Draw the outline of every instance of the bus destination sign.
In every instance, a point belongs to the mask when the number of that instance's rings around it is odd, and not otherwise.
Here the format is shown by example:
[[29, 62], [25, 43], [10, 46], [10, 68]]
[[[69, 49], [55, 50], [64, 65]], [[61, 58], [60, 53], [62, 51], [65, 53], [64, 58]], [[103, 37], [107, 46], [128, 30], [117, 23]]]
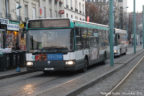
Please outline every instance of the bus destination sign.
[[66, 19], [44, 19], [42, 20], [30, 20], [29, 23], [29, 28], [55, 28], [58, 27], [56, 28], [65, 27], [70, 27], [70, 20]]

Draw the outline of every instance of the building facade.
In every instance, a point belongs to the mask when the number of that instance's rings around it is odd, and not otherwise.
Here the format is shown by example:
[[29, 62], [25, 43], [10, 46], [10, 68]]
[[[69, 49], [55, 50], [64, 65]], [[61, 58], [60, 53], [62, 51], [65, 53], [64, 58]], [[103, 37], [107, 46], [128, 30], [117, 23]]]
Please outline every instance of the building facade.
[[29, 19], [35, 19], [39, 17], [39, 5], [38, 0], [7, 0], [7, 7], [5, 7], [7, 11], [7, 15], [6, 17], [10, 20], [19, 21], [23, 21], [23, 22]]
[[64, 13], [63, 8], [64, 10], [63, 1], [64, 0], [39, 0], [40, 12], [40, 18], [62, 18]]
[[20, 21], [24, 22], [30, 19], [43, 18], [69, 18], [81, 20], [85, 20], [85, 0], [1, 0], [0, 7], [0, 17], [2, 18], [6, 18], [10, 20], [16, 21]]
[[64, 17], [66, 18], [70, 18], [80, 20], [85, 20], [85, 0], [64, 0]]

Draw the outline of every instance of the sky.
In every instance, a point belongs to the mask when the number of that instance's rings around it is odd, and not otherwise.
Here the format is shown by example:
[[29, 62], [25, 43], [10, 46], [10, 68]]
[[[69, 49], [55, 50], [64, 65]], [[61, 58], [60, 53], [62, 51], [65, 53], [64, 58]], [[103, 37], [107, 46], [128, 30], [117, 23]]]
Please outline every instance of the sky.
[[[136, 12], [141, 12], [142, 11], [142, 7], [144, 4], [144, 0], [136, 0]], [[128, 0], [128, 12], [132, 12], [133, 10], [133, 1], [135, 0]]]

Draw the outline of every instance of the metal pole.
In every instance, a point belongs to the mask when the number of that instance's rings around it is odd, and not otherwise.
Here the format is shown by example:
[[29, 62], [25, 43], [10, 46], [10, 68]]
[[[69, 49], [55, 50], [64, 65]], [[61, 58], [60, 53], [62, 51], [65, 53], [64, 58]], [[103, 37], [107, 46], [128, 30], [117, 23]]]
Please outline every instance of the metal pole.
[[144, 5], [143, 8], [143, 20], [142, 18], [143, 24], [143, 50], [144, 48]]
[[136, 1], [134, 0], [134, 2], [132, 3], [134, 3], [133, 16], [133, 30], [134, 38], [133, 36], [134, 41], [133, 39], [134, 43], [134, 55], [136, 52]]
[[5, 1], [6, 11], [5, 15], [6, 13], [6, 17], [8, 20], [8, 5], [9, 7], [8, 2], [10, 1], [6, 0]]
[[110, 40], [110, 65], [113, 66], [114, 64], [114, 55], [113, 48], [114, 50], [113, 45], [113, 43], [114, 39], [113, 41], [114, 29], [114, 15], [113, 11], [114, 13], [113, 9], [114, 11], [113, 6], [113, 0], [109, 0], [109, 24], [110, 30], [109, 28]]

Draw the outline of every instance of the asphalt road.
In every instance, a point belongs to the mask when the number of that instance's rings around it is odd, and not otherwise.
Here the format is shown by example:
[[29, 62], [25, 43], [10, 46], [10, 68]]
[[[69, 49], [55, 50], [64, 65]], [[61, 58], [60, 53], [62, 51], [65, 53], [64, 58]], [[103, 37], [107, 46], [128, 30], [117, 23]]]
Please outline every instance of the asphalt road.
[[[92, 71], [95, 70], [99, 70], [100, 68], [100, 71], [99, 72], [104, 70], [101, 70], [101, 68], [107, 65], [108, 63], [109, 65], [109, 60], [108, 60], [106, 65], [96, 66], [95, 66], [91, 68], [85, 73], [81, 73], [79, 72], [75, 73], [59, 72], [55, 72], [48, 75], [44, 75], [43, 72], [37, 72], [23, 75], [14, 77], [1, 80], [0, 81], [0, 96], [35, 96], [35, 95], [40, 93], [44, 91], [45, 90], [53, 88], [53, 87], [58, 85], [64, 83], [68, 82], [82, 75]], [[124, 59], [126, 60], [128, 56], [122, 56], [115, 59], [116, 62], [120, 62], [120, 60]], [[132, 53], [133, 51], [131, 48], [128, 52], [128, 54]], [[121, 58], [123, 59], [120, 59]]]

